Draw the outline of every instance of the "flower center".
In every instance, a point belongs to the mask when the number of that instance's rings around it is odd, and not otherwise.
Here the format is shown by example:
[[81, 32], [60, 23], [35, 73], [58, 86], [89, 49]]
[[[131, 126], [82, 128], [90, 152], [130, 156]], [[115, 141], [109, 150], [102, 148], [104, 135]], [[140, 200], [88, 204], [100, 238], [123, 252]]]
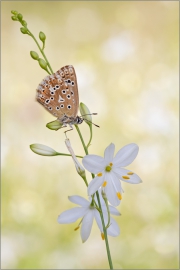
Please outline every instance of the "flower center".
[[112, 166], [106, 166], [105, 170], [107, 171], [105, 172], [110, 172], [112, 168], [110, 167]]

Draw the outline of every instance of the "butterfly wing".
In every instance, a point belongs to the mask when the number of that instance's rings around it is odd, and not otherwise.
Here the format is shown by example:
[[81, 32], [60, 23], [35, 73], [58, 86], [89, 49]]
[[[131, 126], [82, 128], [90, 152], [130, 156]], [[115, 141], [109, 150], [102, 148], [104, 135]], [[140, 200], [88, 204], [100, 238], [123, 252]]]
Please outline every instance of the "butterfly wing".
[[38, 85], [36, 100], [46, 109], [60, 120], [62, 119], [65, 114], [68, 117], [76, 117], [77, 115], [79, 104], [78, 90], [76, 76], [73, 66], [68, 65], [68, 66], [63, 67], [55, 73], [49, 76], [45, 77], [43, 81]]

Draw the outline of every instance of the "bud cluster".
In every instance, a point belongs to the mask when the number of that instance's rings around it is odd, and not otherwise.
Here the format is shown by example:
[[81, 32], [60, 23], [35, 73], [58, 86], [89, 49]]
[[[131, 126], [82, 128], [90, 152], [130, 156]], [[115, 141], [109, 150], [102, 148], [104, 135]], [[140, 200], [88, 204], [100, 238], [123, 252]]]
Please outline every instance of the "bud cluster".
[[37, 53], [34, 51], [30, 51], [30, 54], [32, 58], [38, 62], [41, 68], [45, 70], [50, 74], [50, 72], [48, 70], [48, 61], [47, 63], [46, 58], [43, 51], [45, 47], [45, 44], [46, 36], [41, 30], [39, 33], [39, 38], [41, 41], [43, 45], [41, 50], [40, 47], [38, 43], [33, 35], [29, 30], [27, 27], [27, 23], [24, 19], [23, 21], [23, 15], [14, 10], [13, 10], [10, 12], [14, 15], [10, 18], [14, 21], [19, 21], [21, 23], [22, 27], [20, 27], [20, 30], [22, 34], [27, 34], [33, 38], [36, 42], [37, 43], [40, 50], [44, 57], [44, 59], [40, 58], [39, 57], [38, 53]]
[[11, 17], [13, 21], [19, 21], [22, 25], [23, 27], [20, 28], [21, 33], [25, 34], [29, 34], [29, 32], [27, 28], [27, 23], [24, 19], [23, 21], [23, 16], [22, 14], [17, 12], [17, 11], [12, 10], [11, 13], [14, 15]]

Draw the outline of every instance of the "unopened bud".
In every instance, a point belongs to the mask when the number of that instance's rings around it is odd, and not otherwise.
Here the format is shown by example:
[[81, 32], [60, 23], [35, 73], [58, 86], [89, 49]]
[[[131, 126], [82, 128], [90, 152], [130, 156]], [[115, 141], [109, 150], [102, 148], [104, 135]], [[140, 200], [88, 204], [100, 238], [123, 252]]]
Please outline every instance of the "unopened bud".
[[14, 21], [18, 21], [17, 17], [15, 16], [11, 16], [11, 19]]
[[19, 13], [17, 16], [17, 18], [21, 21], [23, 18], [22, 14]]
[[27, 34], [28, 32], [26, 28], [22, 27], [21, 26], [20, 30], [23, 34]]
[[91, 125], [92, 120], [91, 113], [88, 108], [84, 103], [80, 103], [80, 111], [81, 115], [85, 121], [87, 120], [85, 119], [89, 120], [86, 122], [88, 125]]
[[102, 198], [105, 200], [107, 200], [107, 198], [106, 194], [103, 190], [102, 188], [101, 192]]
[[17, 11], [13, 10], [10, 12], [15, 15], [19, 14], [18, 13]]
[[47, 64], [43, 59], [39, 58], [38, 61], [41, 68], [47, 70]]
[[31, 57], [35, 60], [38, 60], [39, 59], [39, 55], [34, 51], [30, 51], [30, 53]]
[[35, 153], [39, 155], [46, 156], [55, 156], [59, 154], [53, 149], [45, 145], [41, 144], [31, 144], [30, 147], [31, 150]]
[[22, 25], [25, 27], [27, 27], [27, 23], [24, 19], [22, 22]]
[[62, 128], [63, 124], [64, 123], [62, 123], [57, 120], [50, 122], [46, 124], [46, 127], [52, 130], [56, 130], [56, 131], [61, 128]]
[[46, 37], [46, 35], [42, 32], [40, 32], [39, 34], [39, 38], [43, 43], [45, 41]]

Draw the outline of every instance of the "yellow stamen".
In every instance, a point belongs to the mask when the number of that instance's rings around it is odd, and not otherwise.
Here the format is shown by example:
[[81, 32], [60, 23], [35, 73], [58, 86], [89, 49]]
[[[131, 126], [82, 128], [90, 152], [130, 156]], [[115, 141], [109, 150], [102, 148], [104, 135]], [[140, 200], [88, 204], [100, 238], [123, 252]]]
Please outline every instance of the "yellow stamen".
[[81, 226], [77, 226], [74, 230], [75, 231], [79, 229], [80, 227]]
[[103, 241], [105, 238], [104, 237], [104, 233], [101, 233], [101, 237]]
[[122, 200], [122, 194], [121, 196], [120, 192], [118, 192], [116, 193], [119, 200]]
[[128, 176], [122, 176], [123, 179], [128, 180], [131, 178]]
[[113, 165], [113, 163], [108, 164], [112, 167]]
[[102, 176], [102, 173], [98, 173], [97, 176], [100, 177]]
[[102, 183], [102, 187], [105, 187], [107, 185], [107, 181], [104, 181], [103, 185]]
[[128, 172], [127, 175], [133, 175], [135, 173], [131, 172]]

